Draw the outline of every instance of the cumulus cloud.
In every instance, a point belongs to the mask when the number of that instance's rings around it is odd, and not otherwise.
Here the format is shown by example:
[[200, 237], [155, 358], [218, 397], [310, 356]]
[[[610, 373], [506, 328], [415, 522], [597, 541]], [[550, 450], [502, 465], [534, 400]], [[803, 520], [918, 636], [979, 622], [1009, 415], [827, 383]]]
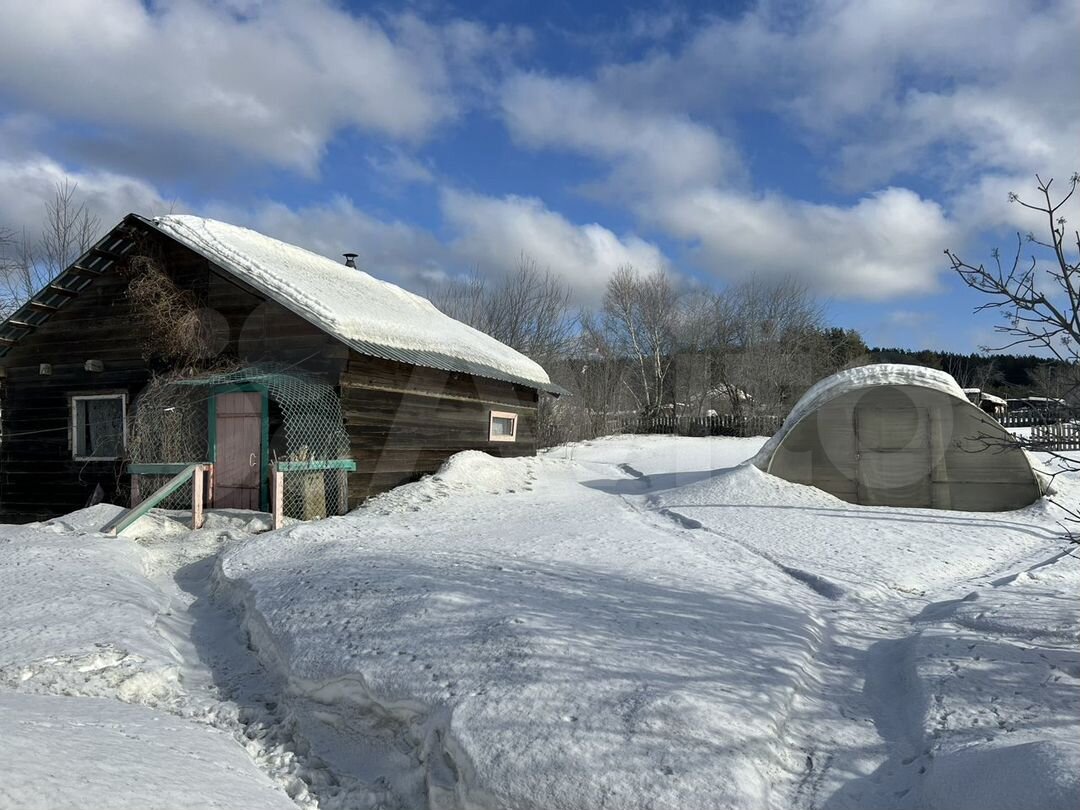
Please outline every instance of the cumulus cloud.
[[579, 79], [546, 77], [534, 74], [518, 74], [506, 82], [500, 95], [504, 119], [514, 137], [527, 146], [568, 150], [614, 162], [620, 187], [634, 190], [679, 187], [719, 181], [742, 173], [741, 163], [733, 145], [710, 128], [695, 122], [686, 115], [631, 108], [603, 95], [597, 85]]
[[49, 157], [34, 153], [19, 160], [0, 160], [0, 226], [36, 234], [44, 221], [45, 204], [54, 197], [57, 186], [66, 182], [76, 184], [78, 197], [101, 222], [104, 230], [131, 212], [153, 214], [186, 210], [182, 202], [166, 200], [151, 184], [134, 177], [105, 171], [71, 171]]
[[442, 190], [439, 198], [446, 238], [440, 238], [431, 231], [400, 220], [386, 220], [371, 216], [342, 194], [326, 202], [293, 208], [271, 200], [247, 207], [212, 202], [199, 213], [243, 225], [336, 259], [346, 251], [359, 253], [358, 264], [378, 277], [398, 283], [422, 294], [449, 278], [476, 269], [490, 277], [512, 272], [523, 252], [568, 282], [577, 303], [595, 303], [609, 275], [626, 262], [649, 271], [665, 262], [658, 247], [632, 235], [622, 237], [597, 224], [577, 225], [533, 198], [485, 196], [447, 188]]
[[595, 78], [605, 97], [650, 104], [653, 109], [691, 112], [702, 122], [725, 123], [738, 111], [757, 108], [777, 115], [823, 154], [834, 154], [833, 178], [851, 192], [870, 189], [902, 174], [930, 174], [955, 185], [986, 169], [1004, 172], [1060, 171], [1059, 159], [1070, 169], [1080, 153], [1080, 96], [1072, 91], [1080, 62], [1073, 35], [1080, 27], [1080, 6], [1070, 0], [1021, 0], [1017, 3], [942, 3], [931, 0], [830, 0], [797, 6], [764, 0], [737, 17], [717, 19], [702, 25], [674, 49], [652, 49], [643, 59], [605, 66]]
[[[45, 205], [60, 183], [77, 183], [77, 195], [100, 220], [102, 233], [131, 211], [149, 216], [171, 212], [194, 213], [242, 225], [335, 259], [345, 252], [357, 252], [360, 265], [377, 276], [422, 293], [448, 278], [477, 268], [486, 275], [511, 273], [523, 252], [567, 281], [578, 303], [595, 303], [609, 275], [628, 262], [648, 271], [666, 262], [658, 247], [632, 234], [621, 236], [598, 224], [575, 224], [536, 198], [485, 196], [444, 187], [439, 198], [443, 236], [407, 221], [378, 218], [358, 207], [349, 197], [339, 194], [311, 204], [291, 206], [272, 200], [241, 202], [214, 200], [198, 204], [166, 199], [155, 186], [135, 177], [112, 172], [75, 170], [42, 153], [24, 150], [18, 159], [0, 159], [0, 225], [35, 234], [42, 224]], [[0, 153], [22, 140], [32, 122], [0, 119]]]
[[581, 301], [592, 304], [598, 299], [608, 278], [620, 265], [631, 264], [645, 271], [650, 271], [666, 263], [664, 257], [657, 246], [632, 234], [620, 236], [598, 223], [576, 225], [534, 198], [512, 196], [492, 197], [452, 190], [444, 190], [441, 203], [444, 219], [456, 234], [451, 244], [457, 255], [487, 273], [510, 272], [519, 254], [524, 253], [568, 282]]
[[455, 83], [454, 71], [483, 75], [476, 65], [510, 35], [460, 21], [436, 28], [406, 14], [384, 24], [351, 13], [331, 0], [218, 4], [203, 0], [146, 4], [137, 0], [56, 0], [48, 3], [16, 0], [5, 5], [0, 32], [0, 90], [24, 104], [59, 117], [171, 136], [182, 133], [214, 145], [228, 145], [248, 157], [313, 173], [327, 141], [340, 129], [354, 127], [392, 139], [419, 140], [459, 112], [461, 102]]
[[[598, 158], [610, 169], [608, 194], [650, 226], [698, 246], [698, 261], [724, 279], [751, 272], [797, 272], [822, 291], [842, 297], [873, 300], [934, 291], [944, 270], [942, 249], [966, 247], [977, 233], [1003, 225], [1031, 230], [1030, 213], [1007, 203], [1007, 190], [1029, 188], [1036, 170], [1066, 177], [1080, 164], [1080, 96], [1067, 93], [1080, 66], [1069, 32], [1080, 28], [1080, 6], [1061, 0], [1024, 0], [1020, 6], [934, 3], [930, 0], [832, 0], [799, 6], [763, 0], [740, 15], [709, 20], [671, 47], [652, 47], [642, 59], [603, 66], [590, 78], [519, 74], [506, 81], [500, 97], [504, 121], [519, 144], [536, 149], [559, 149]], [[747, 110], [765, 110], [824, 157], [820, 169], [838, 188], [861, 195], [849, 205], [826, 205], [777, 192], [753, 194], [730, 136]], [[891, 185], [905, 185], [918, 176], [920, 188], [936, 186], [936, 200]]]
[[943, 268], [942, 251], [955, 236], [954, 227], [936, 202], [927, 201], [908, 189], [889, 188], [865, 197], [849, 208], [810, 203], [772, 194], [752, 196], [712, 188], [662, 201], [653, 208], [658, 222], [670, 232], [697, 243], [701, 265], [718, 276], [733, 278], [753, 273], [791, 274], [808, 282], [813, 288], [837, 297], [876, 300], [934, 291]]

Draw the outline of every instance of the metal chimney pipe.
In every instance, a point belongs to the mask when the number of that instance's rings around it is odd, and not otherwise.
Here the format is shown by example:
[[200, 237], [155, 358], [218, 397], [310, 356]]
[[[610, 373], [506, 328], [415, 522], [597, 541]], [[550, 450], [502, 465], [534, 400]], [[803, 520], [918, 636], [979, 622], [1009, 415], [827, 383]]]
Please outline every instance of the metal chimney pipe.
[[359, 254], [353, 253], [344, 253], [343, 255], [345, 259], [345, 267], [356, 268], [356, 264], [355, 260]]

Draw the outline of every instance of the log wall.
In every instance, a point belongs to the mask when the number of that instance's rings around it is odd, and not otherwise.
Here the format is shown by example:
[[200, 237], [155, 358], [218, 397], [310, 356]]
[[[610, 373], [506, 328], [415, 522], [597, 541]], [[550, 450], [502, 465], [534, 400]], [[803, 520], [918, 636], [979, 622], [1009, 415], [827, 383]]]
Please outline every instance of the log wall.
[[[357, 461], [357, 471], [349, 475], [349, 506], [354, 507], [369, 497], [437, 470], [448, 457], [463, 450], [480, 450], [502, 458], [536, 454], [537, 390], [526, 387], [472, 376], [429, 369], [374, 358], [351, 352], [346, 370], [341, 377], [342, 405], [353, 458]], [[489, 417], [492, 410], [517, 413], [518, 419], [516, 442], [489, 442]]]

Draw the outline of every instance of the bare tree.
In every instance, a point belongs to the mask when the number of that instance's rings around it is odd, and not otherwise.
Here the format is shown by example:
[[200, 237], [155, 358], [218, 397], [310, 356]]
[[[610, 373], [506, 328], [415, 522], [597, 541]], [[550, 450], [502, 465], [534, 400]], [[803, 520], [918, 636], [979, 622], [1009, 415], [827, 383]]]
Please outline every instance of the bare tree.
[[8, 316], [13, 308], [13, 297], [7, 293], [12, 278], [17, 272], [14, 254], [16, 239], [15, 231], [0, 226], [0, 319]]
[[[1036, 175], [1037, 186], [1041, 199], [1035, 203], [1026, 202], [1014, 193], [1008, 196], [1011, 201], [1043, 215], [1047, 219], [1049, 238], [1041, 239], [1030, 233], [1023, 239], [1018, 232], [1016, 250], [1010, 265], [1003, 264], [1000, 250], [993, 250], [994, 263], [990, 266], [970, 264], [949, 249], [944, 250], [953, 268], [967, 286], [987, 296], [989, 300], [976, 308], [976, 312], [995, 309], [1002, 313], [1004, 319], [994, 330], [1005, 337], [1005, 344], [994, 348], [1002, 350], [1019, 346], [1048, 350], [1064, 362], [1077, 362], [1080, 343], [1080, 319], [1077, 308], [1080, 291], [1080, 232], [1073, 230], [1068, 239], [1077, 249], [1066, 248], [1066, 219], [1061, 213], [1080, 183], [1080, 174], [1072, 174], [1067, 192], [1056, 201], [1051, 194], [1052, 179], [1044, 182]], [[1035, 252], [1025, 257], [1024, 243], [1031, 246]]]
[[[564, 370], [563, 361], [575, 333], [575, 322], [570, 309], [570, 290], [568, 284], [547, 269], [542, 270], [534, 259], [522, 253], [514, 272], [501, 280], [490, 281], [476, 272], [466, 278], [452, 281], [433, 291], [430, 298], [443, 312], [488, 334], [537, 361], [558, 378]], [[541, 397], [538, 408], [538, 433], [541, 443], [550, 444], [563, 439], [555, 424], [556, 404], [546, 397]]]
[[431, 293], [431, 299], [441, 311], [490, 335], [543, 364], [562, 356], [574, 331], [574, 320], [570, 313], [570, 291], [568, 285], [549, 270], [540, 268], [537, 262], [526, 254], [521, 254], [515, 272], [500, 280], [492, 282], [475, 272], [467, 278], [451, 281]]
[[631, 368], [629, 361], [617, 353], [608, 342], [598, 316], [586, 310], [580, 316], [580, 332], [561, 364], [559, 378], [572, 394], [568, 401], [559, 403], [557, 411], [564, 440], [590, 438], [610, 432], [629, 411], [638, 414], [637, 398], [631, 399], [625, 379]]
[[8, 230], [8, 241], [3, 246], [3, 258], [0, 262], [0, 308], [12, 312], [27, 300], [50, 279], [44, 274], [39, 272], [35, 264], [35, 256], [34, 243], [26, 229], [18, 233]]
[[627, 359], [635, 373], [624, 378], [624, 384], [635, 400], [640, 414], [647, 417], [656, 415], [664, 406], [666, 378], [676, 352], [676, 336], [679, 313], [679, 299], [670, 278], [662, 268], [644, 277], [632, 265], [624, 265], [609, 279], [601, 310], [593, 325], [592, 344], [603, 345], [614, 356]]
[[998, 386], [1002, 378], [1001, 372], [996, 361], [992, 359], [987, 362], [979, 362], [974, 357], [967, 357], [960, 355], [952, 355], [944, 360], [943, 370], [952, 376], [963, 389], [976, 389], [986, 392], [988, 388]]
[[[1061, 397], [1075, 398], [1080, 344], [1080, 231], [1073, 229], [1067, 238], [1067, 219], [1062, 212], [1080, 184], [1080, 174], [1074, 173], [1065, 192], [1055, 199], [1051, 189], [1054, 179], [1044, 181], [1036, 174], [1038, 197], [1036, 202], [1028, 202], [1011, 192], [1008, 200], [1045, 217], [1049, 236], [1040, 239], [1033, 233], [1017, 237], [1017, 246], [1011, 262], [1003, 263], [1000, 251], [994, 249], [992, 266], [971, 264], [947, 248], [945, 252], [953, 269], [967, 286], [988, 297], [989, 301], [976, 307], [975, 311], [999, 310], [1004, 320], [995, 326], [995, 331], [1003, 336], [1004, 344], [995, 348], [1002, 350], [1019, 346], [1048, 351], [1067, 365], [1061, 379], [1069, 382], [1070, 390], [1058, 390], [1050, 374], [1034, 373], [1032, 383], [1057, 390]], [[1054, 452], [1060, 469], [1074, 471], [1079, 467], [1074, 459]], [[1032, 440], [1012, 440], [1036, 449], [1049, 449]], [[1080, 524], [1080, 510], [1066, 508], [1072, 522]], [[1071, 542], [1080, 542], [1074, 530], [1066, 530]], [[1033, 251], [1025, 256], [1025, 243]]]
[[41, 256], [45, 270], [51, 278], [66, 268], [90, 247], [100, 227], [100, 219], [87, 208], [86, 202], [77, 197], [78, 184], [66, 180], [56, 185], [53, 196], [46, 204], [46, 214], [41, 243]]
[[799, 395], [814, 382], [820, 365], [819, 356], [827, 347], [822, 338], [823, 313], [820, 305], [803, 282], [793, 278], [767, 281], [751, 280], [727, 290], [718, 297], [716, 307], [716, 337], [713, 348], [715, 389], [726, 397], [731, 411], [742, 416], [751, 411], [776, 416], [782, 415]]
[[8, 229], [0, 232], [0, 310], [14, 310], [71, 264], [90, 247], [100, 227], [100, 220], [77, 195], [78, 185], [66, 180], [55, 185], [53, 195], [45, 204], [43, 227], [37, 240], [24, 230], [20, 235]]

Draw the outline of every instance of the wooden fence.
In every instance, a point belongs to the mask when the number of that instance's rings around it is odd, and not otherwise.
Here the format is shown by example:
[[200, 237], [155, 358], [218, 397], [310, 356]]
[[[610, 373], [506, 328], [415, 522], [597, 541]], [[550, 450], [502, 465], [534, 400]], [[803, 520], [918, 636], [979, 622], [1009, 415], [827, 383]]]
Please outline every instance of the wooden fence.
[[998, 417], [998, 421], [1005, 427], [1034, 427], [1039, 426], [1044, 427], [1049, 426], [1053, 428], [1054, 424], [1070, 417], [1068, 413], [1049, 412], [1044, 410], [1024, 409], [1009, 413], [1002, 417]]
[[1065, 422], [1051, 425], [1033, 425], [1029, 444], [1032, 449], [1057, 451], [1074, 450], [1080, 450], [1080, 424], [1072, 422]]
[[726, 414], [713, 416], [690, 416], [639, 418], [619, 420], [611, 426], [613, 433], [660, 434], [694, 436], [771, 436], [779, 427], [783, 420], [778, 417], [765, 415], [743, 416]]

